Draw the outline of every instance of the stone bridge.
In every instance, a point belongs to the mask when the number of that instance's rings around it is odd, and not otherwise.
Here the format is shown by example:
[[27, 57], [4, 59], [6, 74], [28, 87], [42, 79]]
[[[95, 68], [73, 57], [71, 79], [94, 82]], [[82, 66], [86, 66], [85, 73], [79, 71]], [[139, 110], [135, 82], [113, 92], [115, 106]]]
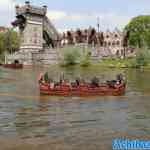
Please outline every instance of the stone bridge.
[[57, 62], [57, 52], [55, 47], [57, 46], [59, 35], [56, 29], [46, 15], [47, 13], [47, 6], [40, 7], [36, 7], [32, 5], [31, 5], [29, 1], [26, 1], [24, 6], [16, 6], [16, 20], [12, 23], [13, 27], [17, 27], [19, 28], [20, 40], [20, 47], [19, 51], [7, 56], [7, 63], [12, 63], [15, 59], [19, 60], [19, 62], [24, 64], [25, 65], [32, 65], [37, 63], [46, 64], [52, 64]]

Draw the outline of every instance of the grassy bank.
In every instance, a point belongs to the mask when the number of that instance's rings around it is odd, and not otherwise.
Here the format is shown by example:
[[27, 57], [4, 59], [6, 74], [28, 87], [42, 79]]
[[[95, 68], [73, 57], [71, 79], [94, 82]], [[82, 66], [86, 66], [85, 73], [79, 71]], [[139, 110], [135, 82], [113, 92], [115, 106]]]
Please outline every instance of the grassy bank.
[[62, 55], [64, 59], [62, 59], [61, 66], [66, 67], [70, 66], [74, 66], [89, 67], [89, 66], [94, 67], [94, 66], [112, 68], [135, 68], [146, 67], [150, 68], [150, 50], [147, 48], [143, 48], [138, 50], [135, 57], [123, 59], [115, 58], [109, 58], [100, 60], [96, 62], [93, 62], [91, 59], [91, 54], [89, 49], [84, 50], [84, 53], [81, 53], [81, 49], [77, 48], [78, 47], [72, 48], [69, 47], [69, 48], [66, 49], [66, 47], [63, 52], [62, 50]]
[[137, 62], [137, 59], [135, 58], [130, 58], [126, 59], [109, 59], [103, 60], [100, 62], [94, 65], [98, 65], [102, 67], [117, 68], [139, 68], [141, 66], [146, 66], [149, 64], [145, 63], [147, 64], [143, 63], [141, 63], [141, 64]]
[[[100, 67], [105, 68], [103, 67], [108, 68], [138, 68], [142, 67], [146, 68], [150, 68], [150, 60], [139, 60], [136, 58], [129, 58], [125, 59], [108, 59], [102, 60], [98, 62], [92, 62], [94, 63], [90, 62], [90, 64], [88, 61], [87, 65], [84, 65], [81, 63], [74, 64], [74, 66], [85, 67]], [[70, 67], [73, 65], [65, 65], [62, 67]]]

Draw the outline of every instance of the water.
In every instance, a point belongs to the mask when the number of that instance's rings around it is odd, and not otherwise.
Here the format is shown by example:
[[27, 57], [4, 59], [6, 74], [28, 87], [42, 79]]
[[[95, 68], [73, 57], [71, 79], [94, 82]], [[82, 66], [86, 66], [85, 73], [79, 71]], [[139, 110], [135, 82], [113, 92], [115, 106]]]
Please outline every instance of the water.
[[[150, 83], [150, 70], [124, 70], [91, 68], [87, 69], [72, 68], [66, 69], [61, 69], [57, 67], [53, 67], [49, 68], [28, 68], [21, 70], [12, 70], [0, 68], [0, 140], [1, 150], [9, 149], [17, 150], [36, 149], [49, 150], [50, 146], [54, 150], [83, 150], [111, 149], [111, 142], [113, 138], [129, 138], [134, 139], [139, 138], [144, 139], [148, 139], [150, 134]], [[86, 98], [72, 97], [58, 97], [40, 96], [38, 87], [37, 78], [38, 74], [48, 70], [50, 75], [56, 79], [58, 79], [60, 73], [64, 72], [67, 78], [72, 79], [76, 76], [80, 76], [87, 80], [96, 75], [100, 77], [102, 82], [109, 79], [113, 79], [117, 73], [123, 73], [128, 81], [126, 93], [124, 96], [116, 97], [90, 97]]]

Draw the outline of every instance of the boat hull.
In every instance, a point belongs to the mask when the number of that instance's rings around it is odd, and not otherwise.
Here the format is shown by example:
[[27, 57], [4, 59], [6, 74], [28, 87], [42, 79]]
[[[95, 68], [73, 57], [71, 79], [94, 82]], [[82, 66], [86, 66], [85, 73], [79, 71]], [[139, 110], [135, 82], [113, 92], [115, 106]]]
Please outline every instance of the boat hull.
[[4, 64], [3, 67], [5, 68], [18, 69], [22, 69], [23, 68], [23, 64]]
[[124, 95], [125, 91], [125, 88], [126, 86], [124, 82], [123, 84], [117, 85], [114, 87], [109, 87], [107, 84], [101, 85], [98, 87], [92, 87], [88, 85], [79, 86], [75, 88], [71, 88], [68, 86], [67, 85], [63, 86], [58, 86], [53, 89], [50, 88], [49, 84], [42, 84], [38, 85], [40, 86], [40, 93], [45, 95], [56, 96], [119, 96]]

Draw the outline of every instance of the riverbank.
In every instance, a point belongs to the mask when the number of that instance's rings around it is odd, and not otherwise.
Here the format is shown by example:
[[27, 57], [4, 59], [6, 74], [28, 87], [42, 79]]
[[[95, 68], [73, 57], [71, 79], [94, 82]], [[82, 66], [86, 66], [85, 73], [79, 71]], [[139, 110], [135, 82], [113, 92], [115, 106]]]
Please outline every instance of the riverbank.
[[125, 59], [107, 59], [101, 61], [101, 62], [90, 64], [94, 67], [95, 66], [103, 67], [112, 68], [142, 68], [140, 67], [145, 68], [150, 68], [150, 62], [145, 62], [141, 63], [143, 62], [137, 62], [139, 61], [135, 58], [129, 58]]
[[141, 63], [143, 62], [137, 62], [139, 61], [135, 58], [128, 58], [126, 59], [106, 59], [99, 61], [95, 62], [91, 62], [86, 65], [85, 66], [80, 63], [73, 65], [59, 65], [62, 67], [69, 68], [73, 67], [90, 68], [119, 68], [117, 69], [124, 68], [149, 68], [150, 70], [150, 62], [146, 61], [148, 62]]

